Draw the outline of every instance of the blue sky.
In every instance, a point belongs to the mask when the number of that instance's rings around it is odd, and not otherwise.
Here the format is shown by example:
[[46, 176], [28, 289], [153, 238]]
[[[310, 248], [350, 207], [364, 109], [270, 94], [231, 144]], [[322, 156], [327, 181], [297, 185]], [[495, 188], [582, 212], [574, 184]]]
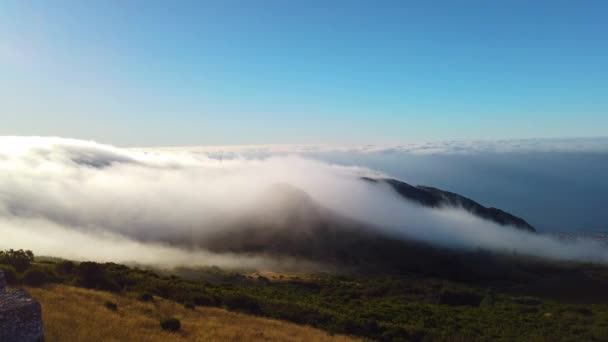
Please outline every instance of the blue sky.
[[284, 143], [387, 143], [417, 140], [597, 136], [608, 136], [608, 2], [602, 1], [259, 1], [9, 1], [0, 1], [0, 135], [49, 135], [89, 139], [126, 146]]

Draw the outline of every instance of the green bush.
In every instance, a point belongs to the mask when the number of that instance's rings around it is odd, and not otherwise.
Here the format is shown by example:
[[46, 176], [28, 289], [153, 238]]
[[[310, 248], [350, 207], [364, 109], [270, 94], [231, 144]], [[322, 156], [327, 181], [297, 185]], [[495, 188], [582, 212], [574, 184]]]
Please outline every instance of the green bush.
[[17, 274], [14, 267], [10, 265], [0, 265], [0, 270], [4, 271], [4, 275], [6, 282], [10, 285], [14, 285], [17, 281]]
[[[263, 313], [268, 316], [280, 319], [288, 320], [296, 323], [313, 325], [317, 324], [326, 324], [332, 320], [332, 316], [313, 308], [307, 307], [290, 302], [285, 302], [267, 301], [262, 304]], [[336, 332], [342, 332], [341, 330]]]
[[108, 291], [117, 292], [121, 290], [121, 287], [110, 277], [106, 271], [105, 265], [93, 262], [83, 262], [78, 265], [76, 272], [78, 279], [78, 284], [83, 287]]
[[261, 310], [259, 305], [257, 301], [253, 298], [249, 296], [241, 294], [236, 294], [234, 295], [229, 295], [225, 297], [222, 301], [224, 305], [230, 309], [244, 312], [248, 313], [259, 314]]
[[83, 262], [78, 265], [76, 274], [77, 273], [79, 280], [80, 285], [84, 287], [91, 288], [96, 288], [98, 283], [103, 276], [104, 272], [102, 265], [94, 262]]
[[29, 268], [34, 260], [34, 255], [31, 251], [17, 250], [9, 249], [11, 250], [0, 251], [0, 264], [10, 265], [19, 273], [23, 272]]
[[391, 327], [384, 330], [379, 339], [381, 341], [401, 342], [405, 342], [409, 341], [409, 335], [406, 329], [399, 327], [394, 326], [396, 327]]
[[117, 311], [118, 307], [119, 306], [115, 303], [110, 301], [106, 301], [104, 304], [104, 306], [108, 309], [112, 311]]
[[67, 275], [71, 274], [74, 270], [75, 267], [73, 262], [69, 261], [63, 261], [56, 264], [55, 269], [56, 273], [60, 275]]
[[517, 298], [514, 298], [512, 301], [518, 304], [527, 305], [541, 305], [542, 303], [542, 301], [540, 299], [532, 297], [521, 297]]
[[591, 333], [593, 337], [594, 340], [599, 341], [608, 341], [608, 327], [600, 326], [596, 326], [592, 328]]
[[215, 299], [210, 296], [206, 295], [197, 295], [192, 298], [192, 300], [196, 305], [201, 306], [213, 306], [217, 304]]
[[518, 308], [518, 311], [523, 314], [528, 314], [535, 313], [539, 312], [539, 308], [531, 306], [523, 306]]
[[176, 318], [165, 318], [160, 321], [160, 325], [163, 330], [165, 330], [175, 332], [180, 330], [181, 328], [181, 321]]
[[573, 310], [574, 311], [582, 315], [587, 316], [591, 316], [593, 315], [593, 311], [589, 308], [585, 307], [578, 307]]
[[43, 285], [48, 282], [49, 278], [49, 277], [47, 273], [41, 270], [35, 269], [29, 269], [24, 273], [23, 278], [24, 283], [31, 286], [38, 287]]
[[495, 293], [491, 290], [489, 290], [484, 297], [480, 304], [480, 306], [485, 307], [490, 307], [494, 305], [496, 300], [495, 297]]
[[465, 291], [450, 289], [445, 289], [440, 292], [439, 298], [439, 304], [443, 304], [453, 306], [464, 306], [466, 305], [475, 307], [480, 305], [482, 301], [483, 297], [478, 294], [469, 291]]
[[153, 301], [154, 298], [153, 297], [150, 293], [146, 292], [144, 292], [139, 294], [138, 293], [137, 298], [138, 300], [144, 302], [149, 302]]

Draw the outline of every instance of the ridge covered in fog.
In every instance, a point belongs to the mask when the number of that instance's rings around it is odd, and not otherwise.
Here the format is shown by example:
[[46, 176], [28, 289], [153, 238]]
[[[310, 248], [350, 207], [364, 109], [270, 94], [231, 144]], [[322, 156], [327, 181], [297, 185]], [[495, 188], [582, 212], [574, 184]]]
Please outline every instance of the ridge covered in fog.
[[[25, 137], [1, 137], [0, 143], [0, 232], [3, 236], [0, 247], [16, 247], [33, 249], [42, 254], [78, 259], [148, 263], [166, 265], [271, 266], [286, 263], [294, 265], [338, 260], [347, 264], [352, 256], [336, 253], [335, 246], [363, 248], [360, 241], [416, 241], [438, 247], [465, 251], [481, 249], [501, 253], [513, 253], [565, 260], [608, 261], [608, 253], [595, 241], [581, 239], [567, 242], [515, 228], [519, 218], [503, 212], [498, 216], [512, 220], [502, 222], [477, 214], [465, 205], [425, 206], [405, 198], [388, 183], [369, 182], [364, 179], [383, 179], [391, 177], [367, 168], [334, 164], [310, 159], [300, 155], [221, 159], [200, 152], [156, 150], [132, 150], [72, 139]], [[324, 256], [312, 251], [323, 251]]]

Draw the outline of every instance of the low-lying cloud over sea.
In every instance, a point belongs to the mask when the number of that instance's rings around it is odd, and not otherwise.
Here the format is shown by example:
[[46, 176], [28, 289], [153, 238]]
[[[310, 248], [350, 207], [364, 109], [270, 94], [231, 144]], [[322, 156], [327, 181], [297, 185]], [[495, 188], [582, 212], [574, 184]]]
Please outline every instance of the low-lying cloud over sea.
[[498, 207], [523, 217], [542, 231], [575, 230], [580, 226], [599, 227], [607, 220], [600, 208], [608, 189], [602, 172], [608, 164], [605, 139], [561, 141], [485, 142], [454, 142], [376, 147], [294, 146], [200, 147], [129, 149], [71, 139], [26, 137], [0, 137], [0, 248], [31, 248], [38, 253], [76, 259], [162, 264], [166, 266], [187, 265], [207, 265], [252, 267], [302, 263], [306, 260], [278, 260], [261, 255], [255, 256], [213, 252], [183, 241], [202, 241], [220, 230], [233, 229], [236, 218], [254, 213], [269, 220], [281, 219], [280, 214], [259, 200], [273, 195], [272, 188], [277, 184], [286, 184], [303, 191], [316, 203], [337, 213], [374, 226], [384, 233], [411, 238], [447, 247], [473, 249], [480, 248], [554, 258], [608, 262], [608, 252], [602, 244], [587, 239], [564, 242], [554, 238], [503, 227], [476, 217], [460, 209], [431, 209], [421, 207], [400, 198], [388, 187], [378, 187], [362, 181], [361, 177], [395, 177], [414, 184], [426, 184], [469, 196], [485, 205]]
[[586, 138], [540, 139], [414, 142], [401, 144], [369, 145], [276, 145], [181, 147], [163, 149], [169, 151], [186, 151], [205, 154], [216, 159], [245, 158], [262, 158], [270, 156], [296, 154], [328, 162], [365, 167], [379, 171], [412, 184], [433, 186], [472, 198], [487, 206], [492, 206], [503, 209], [523, 217], [540, 231], [587, 235], [608, 233], [608, 210], [604, 209], [608, 194], [608, 137]]

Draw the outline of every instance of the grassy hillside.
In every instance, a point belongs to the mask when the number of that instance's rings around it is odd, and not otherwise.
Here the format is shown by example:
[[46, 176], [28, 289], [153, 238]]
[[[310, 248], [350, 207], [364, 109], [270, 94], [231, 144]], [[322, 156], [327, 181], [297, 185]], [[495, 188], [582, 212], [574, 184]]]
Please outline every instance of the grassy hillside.
[[[320, 330], [291, 323], [232, 312], [223, 309], [211, 307], [198, 307], [194, 309], [187, 309], [183, 306], [172, 301], [157, 298], [152, 302], [142, 302], [128, 296], [122, 296], [100, 291], [78, 288], [62, 285], [54, 285], [43, 288], [27, 288], [33, 297], [40, 301], [43, 312], [45, 333], [47, 342], [60, 341], [216, 341], [326, 341], [344, 342], [354, 340], [344, 336], [332, 336]], [[160, 317], [176, 317], [181, 321], [182, 329], [176, 333], [164, 332], [159, 325]], [[115, 311], [110, 310], [103, 305], [108, 301], [116, 303], [119, 308]]]
[[[10, 251], [0, 263], [0, 268], [11, 269], [9, 282], [45, 288], [55, 286], [61, 290], [66, 285], [89, 289], [71, 289], [77, 293], [97, 293], [90, 290], [101, 290], [106, 299], [99, 298], [93, 308], [101, 313], [99, 320], [117, 318], [132, 306], [144, 314], [146, 323], [132, 323], [137, 327], [149, 327], [152, 335], [164, 340], [164, 334], [158, 327], [160, 318], [169, 315], [177, 316], [184, 324], [183, 332], [172, 337], [195, 338], [198, 333], [189, 324], [200, 320], [197, 313], [223, 312], [227, 315], [247, 314], [248, 319], [270, 318], [313, 327], [335, 334], [341, 334], [383, 341], [608, 341], [608, 303], [605, 298], [608, 270], [605, 266], [577, 264], [549, 265], [520, 261], [514, 272], [497, 274], [492, 282], [462, 273], [452, 279], [424, 273], [396, 274], [329, 273], [305, 274], [285, 274], [269, 272], [243, 272], [226, 271], [215, 267], [166, 271], [139, 268], [111, 263], [75, 262], [50, 259], [37, 259], [22, 251]], [[58, 295], [56, 307], [61, 318], [63, 305], [80, 309], [81, 299]], [[90, 325], [87, 311], [66, 315], [58, 333], [68, 334], [72, 315]], [[107, 298], [113, 298], [118, 304], [118, 312], [109, 311], [102, 305]], [[127, 299], [156, 296], [156, 305]], [[227, 329], [246, 329], [247, 324], [226, 324]], [[322, 339], [294, 333], [291, 337], [312, 340]], [[33, 294], [40, 296], [48, 291], [32, 288]], [[141, 333], [146, 330], [126, 329], [124, 333]], [[208, 326], [202, 328], [203, 333], [211, 333]], [[104, 323], [100, 329], [111, 327], [111, 323]], [[184, 307], [196, 307], [196, 311], [189, 311]], [[127, 319], [138, 317], [134, 312]]]

